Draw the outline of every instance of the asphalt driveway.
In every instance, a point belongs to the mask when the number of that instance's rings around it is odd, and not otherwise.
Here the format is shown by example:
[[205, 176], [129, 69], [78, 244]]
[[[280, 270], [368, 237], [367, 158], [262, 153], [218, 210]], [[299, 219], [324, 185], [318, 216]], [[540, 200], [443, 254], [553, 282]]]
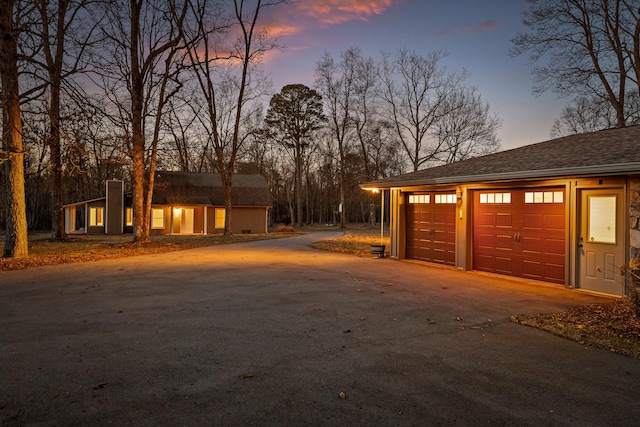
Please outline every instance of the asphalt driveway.
[[313, 250], [308, 243], [332, 234], [316, 233], [288, 239], [256, 242], [105, 261], [0, 272], [0, 425], [137, 425], [342, 425], [637, 425], [639, 418], [640, 361], [603, 350], [591, 348], [531, 328], [507, 322], [510, 315], [557, 311], [582, 304], [601, 302], [602, 298], [551, 286], [544, 286], [392, 260], [362, 258]]

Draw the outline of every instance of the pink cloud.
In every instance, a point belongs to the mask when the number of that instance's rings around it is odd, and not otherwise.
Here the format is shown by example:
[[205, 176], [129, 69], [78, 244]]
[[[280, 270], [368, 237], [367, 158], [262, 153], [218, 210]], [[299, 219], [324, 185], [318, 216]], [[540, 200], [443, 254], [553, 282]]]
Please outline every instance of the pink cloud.
[[296, 0], [269, 10], [263, 22], [263, 30], [272, 35], [281, 37], [284, 44], [289, 51], [303, 51], [320, 40], [315, 36], [317, 30], [354, 21], [366, 22], [374, 16], [383, 14], [389, 9], [404, 2], [406, 0]]
[[296, 6], [300, 14], [313, 18], [322, 25], [334, 25], [355, 20], [364, 21], [368, 20], [373, 15], [379, 15], [392, 6], [394, 2], [393, 0], [323, 0], [322, 2], [316, 1], [306, 1], [297, 3]]
[[403, 0], [324, 0], [320, 1], [312, 0], [299, 0], [278, 8], [277, 12], [270, 16], [270, 21], [268, 25], [270, 32], [285, 35], [295, 34], [316, 26], [324, 27], [341, 24], [352, 21], [366, 21], [375, 15], [380, 15], [395, 4], [399, 4]]
[[471, 24], [464, 25], [439, 31], [436, 35], [439, 36], [444, 36], [453, 33], [474, 34], [491, 31], [499, 27], [498, 22], [491, 20], [487, 20], [482, 22]]

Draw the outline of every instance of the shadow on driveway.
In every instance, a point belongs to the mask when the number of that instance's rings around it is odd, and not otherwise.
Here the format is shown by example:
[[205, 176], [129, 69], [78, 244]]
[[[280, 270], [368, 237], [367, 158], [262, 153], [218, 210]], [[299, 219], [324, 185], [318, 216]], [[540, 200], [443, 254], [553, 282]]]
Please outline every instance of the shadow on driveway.
[[385, 259], [363, 258], [314, 250], [308, 244], [317, 239], [335, 237], [334, 233], [315, 233], [304, 236], [96, 262], [0, 272], [0, 425], [438, 425], [631, 425], [640, 420], [640, 407], [637, 403], [640, 363], [636, 360], [571, 342], [540, 331], [508, 322], [509, 315], [559, 311], [582, 304], [602, 302], [602, 298], [565, 289]]

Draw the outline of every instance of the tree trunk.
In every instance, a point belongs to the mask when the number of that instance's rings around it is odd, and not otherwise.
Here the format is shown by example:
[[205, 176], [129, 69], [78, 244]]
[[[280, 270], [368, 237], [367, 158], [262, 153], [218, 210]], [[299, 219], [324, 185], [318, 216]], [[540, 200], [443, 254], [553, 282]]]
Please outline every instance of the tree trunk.
[[49, 141], [51, 156], [52, 169], [51, 173], [52, 189], [51, 187], [52, 202], [51, 235], [52, 239], [59, 240], [65, 238], [63, 209], [62, 168], [60, 127], [60, 79], [51, 83], [51, 104], [49, 109], [50, 129]]
[[285, 184], [286, 188], [286, 192], [287, 204], [289, 211], [289, 224], [293, 225], [294, 223], [295, 225], [295, 205], [294, 207], [295, 199], [295, 184], [294, 187], [294, 194], [292, 198], [292, 196], [290, 187], [286, 182]]
[[224, 195], [225, 199], [225, 216], [224, 235], [227, 236], [233, 235], [232, 220], [232, 173], [229, 169], [223, 182]]
[[345, 227], [345, 218], [347, 210], [345, 200], [345, 160], [343, 143], [340, 141], [339, 145], [340, 165], [340, 174], [339, 172], [340, 179], [340, 205], [342, 206], [341, 219], [341, 228], [344, 229]]
[[50, 127], [48, 139], [51, 155], [51, 192], [52, 202], [51, 223], [51, 238], [59, 240], [65, 237], [63, 203], [62, 159], [61, 152], [60, 117], [61, 93], [63, 59], [65, 52], [65, 37], [67, 32], [65, 22], [65, 18], [69, 1], [58, 1], [56, 14], [55, 53], [52, 47], [49, 29], [50, 22], [47, 13], [47, 2], [43, 1], [39, 6], [41, 16], [43, 24], [43, 38], [42, 43], [44, 50], [49, 78], [50, 90], [49, 123]]
[[0, 77], [2, 84], [3, 125], [3, 158], [6, 157], [5, 165], [7, 201], [6, 235], [4, 253], [4, 257], [23, 257], [28, 255], [28, 238], [26, 212], [24, 169], [24, 151], [23, 147], [21, 114], [19, 102], [19, 91], [17, 57], [17, 33], [14, 29], [13, 16], [14, 0], [0, 0]]
[[303, 211], [302, 188], [302, 155], [300, 145], [298, 141], [296, 151], [296, 163], [295, 170], [296, 178], [295, 189], [296, 209], [295, 226], [302, 226], [303, 222]]
[[150, 240], [147, 225], [144, 202], [144, 168], [143, 153], [139, 153], [141, 150], [134, 147], [134, 152], [132, 177], [134, 224], [134, 243], [145, 243]]
[[134, 224], [134, 235], [133, 242], [138, 243], [146, 243], [150, 241], [149, 234], [149, 218], [146, 214], [144, 185], [145, 165], [144, 159], [145, 149], [145, 141], [143, 125], [143, 106], [144, 88], [143, 79], [138, 51], [140, 43], [140, 11], [141, 5], [137, 2], [131, 2], [131, 20], [130, 24], [131, 38], [130, 47], [131, 69], [131, 85], [130, 92], [131, 98], [132, 136], [132, 156], [133, 164], [132, 177]]

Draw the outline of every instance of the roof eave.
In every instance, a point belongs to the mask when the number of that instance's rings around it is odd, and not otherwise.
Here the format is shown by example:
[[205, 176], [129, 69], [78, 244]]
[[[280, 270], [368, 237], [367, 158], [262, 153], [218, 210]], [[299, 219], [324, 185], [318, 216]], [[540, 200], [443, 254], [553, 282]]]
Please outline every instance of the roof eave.
[[86, 200], [78, 202], [66, 204], [63, 205], [63, 208], [69, 207], [78, 206], [85, 204], [93, 203], [99, 201], [106, 200], [106, 197], [100, 197], [94, 199]]
[[360, 187], [365, 190], [369, 189], [387, 189], [399, 187], [406, 187], [428, 185], [465, 184], [475, 182], [488, 182], [551, 178], [585, 176], [596, 175], [625, 175], [631, 173], [640, 173], [640, 162], [635, 162], [631, 163], [627, 163], [593, 166], [585, 166], [566, 168], [533, 170], [477, 175], [456, 176], [425, 179], [416, 179], [388, 182], [382, 180], [361, 184]]

